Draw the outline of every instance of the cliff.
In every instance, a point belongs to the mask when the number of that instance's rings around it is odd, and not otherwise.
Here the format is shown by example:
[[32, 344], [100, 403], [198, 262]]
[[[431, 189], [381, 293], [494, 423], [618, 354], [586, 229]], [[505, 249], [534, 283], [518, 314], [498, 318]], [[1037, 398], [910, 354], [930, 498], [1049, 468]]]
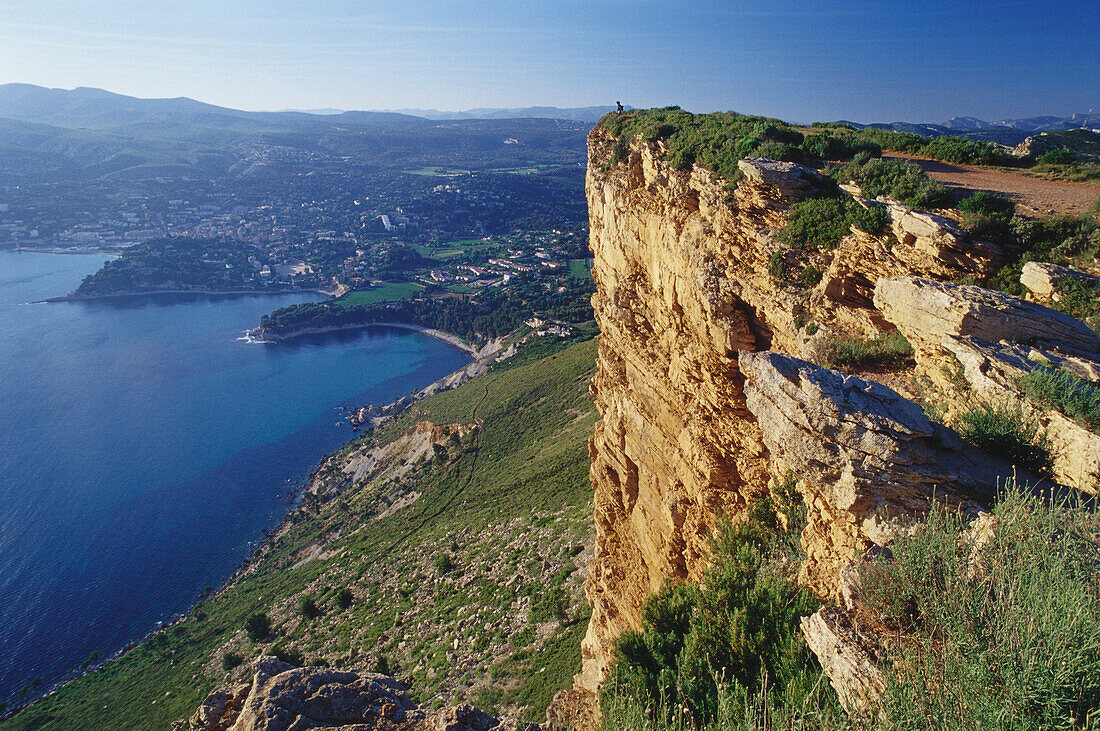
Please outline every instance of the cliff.
[[[796, 253], [823, 276], [809, 288], [793, 286], [768, 265], [791, 254], [776, 236], [793, 204], [820, 188], [819, 173], [800, 165], [757, 158], [741, 159], [736, 186], [697, 165], [685, 171], [667, 164], [665, 141], [632, 140], [625, 152], [605, 128], [590, 133], [587, 189], [596, 286], [593, 305], [602, 336], [592, 391], [601, 418], [590, 441], [597, 546], [585, 590], [593, 612], [582, 647], [583, 667], [563, 705], [580, 705], [597, 690], [613, 658], [615, 638], [627, 630], [639, 630], [643, 600], [669, 580], [697, 581], [708, 564], [708, 539], [722, 514], [737, 520], [750, 502], [788, 473], [795, 473], [809, 516], [800, 542], [808, 557], [799, 578], [829, 604], [852, 603], [845, 570], [872, 548], [884, 545], [929, 508], [933, 493], [977, 516], [982, 510], [974, 498], [988, 497], [1014, 467], [977, 451], [948, 428], [930, 421], [915, 403], [911, 376], [940, 374], [950, 345], [922, 331], [920, 311], [950, 311], [944, 301], [961, 302], [954, 288], [938, 306], [927, 303], [936, 282], [987, 275], [996, 270], [1003, 255], [996, 245], [971, 239], [953, 220], [886, 201], [855, 200], [860, 206], [884, 205], [888, 224], [879, 236], [853, 229], [836, 248]], [[1094, 357], [1093, 344], [1072, 319], [1017, 299], [992, 328], [969, 327], [998, 318], [977, 316], [932, 325], [963, 343], [972, 335], [998, 339], [1025, 331], [1029, 321], [1064, 336], [1046, 352], [1051, 358]], [[843, 335], [868, 338], [897, 328], [913, 340], [917, 360], [901, 372], [873, 372], [865, 380], [816, 366], [832, 338]], [[860, 705], [857, 696], [872, 694], [867, 688], [840, 694], [846, 705]], [[836, 686], [844, 670], [821, 657]], [[839, 629], [828, 617], [815, 615], [814, 624]]]

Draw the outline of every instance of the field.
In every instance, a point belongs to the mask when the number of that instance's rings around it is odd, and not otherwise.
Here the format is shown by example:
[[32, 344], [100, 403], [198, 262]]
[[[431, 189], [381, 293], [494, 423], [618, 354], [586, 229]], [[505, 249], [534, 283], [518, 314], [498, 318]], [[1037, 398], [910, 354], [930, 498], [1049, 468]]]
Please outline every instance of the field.
[[[274, 653], [298, 662], [370, 670], [385, 662], [398, 676], [410, 678], [417, 702], [433, 706], [468, 701], [489, 709], [516, 709], [527, 718], [539, 720], [554, 691], [568, 686], [580, 663], [579, 645], [588, 616], [581, 586], [593, 539], [586, 445], [597, 417], [587, 390], [597, 352], [594, 339], [578, 343], [542, 337], [510, 360], [460, 388], [434, 396], [379, 433], [347, 446], [321, 470], [323, 479], [341, 480], [340, 461], [360, 450], [399, 438], [419, 420], [479, 425], [449, 442], [444, 454], [419, 462], [404, 486], [420, 498], [384, 512], [391, 488], [370, 481], [347, 486], [332, 499], [307, 501], [243, 579], [216, 596], [201, 601], [189, 615], [131, 651], [0, 724], [0, 729], [165, 728], [191, 714], [215, 685], [249, 680], [248, 659]], [[271, 619], [272, 635], [255, 641], [243, 631], [246, 619], [259, 611]]]
[[424, 289], [423, 285], [410, 282], [397, 282], [393, 283], [384, 283], [365, 290], [352, 291], [337, 299], [335, 303], [345, 308], [373, 304], [380, 302], [400, 300], [410, 296]]
[[579, 279], [591, 279], [590, 260], [584, 259], [574, 259], [569, 261], [569, 275], [574, 278]]

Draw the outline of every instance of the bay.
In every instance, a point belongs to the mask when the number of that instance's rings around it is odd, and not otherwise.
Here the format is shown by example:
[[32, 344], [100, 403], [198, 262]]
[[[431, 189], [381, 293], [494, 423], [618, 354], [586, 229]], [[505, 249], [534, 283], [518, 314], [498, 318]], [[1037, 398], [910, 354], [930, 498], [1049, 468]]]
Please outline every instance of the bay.
[[417, 332], [380, 327], [267, 345], [237, 340], [263, 314], [284, 305], [318, 298], [308, 294], [202, 298], [169, 296], [30, 304], [68, 292], [102, 263], [102, 258], [0, 251], [0, 700], [14, 700], [22, 689], [35, 695], [69, 676], [93, 652], [107, 657], [187, 609], [204, 587], [220, 584], [288, 511], [288, 498], [323, 457], [354, 435], [343, 417], [347, 407], [386, 402], [461, 367], [470, 359], [463, 351]]

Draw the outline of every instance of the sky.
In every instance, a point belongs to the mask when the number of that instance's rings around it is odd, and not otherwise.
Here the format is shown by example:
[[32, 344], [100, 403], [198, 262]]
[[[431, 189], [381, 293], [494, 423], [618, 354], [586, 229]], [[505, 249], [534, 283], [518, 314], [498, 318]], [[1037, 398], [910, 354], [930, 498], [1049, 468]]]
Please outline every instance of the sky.
[[1100, 110], [1100, 0], [806, 1], [614, 0], [400, 0], [384, 3], [365, 0], [4, 0], [0, 15], [0, 83], [19, 82], [59, 88], [89, 86], [141, 97], [185, 97], [241, 109], [389, 109], [607, 105], [619, 100], [635, 108], [677, 104], [695, 112], [725, 110], [770, 115], [788, 120], [939, 121], [963, 114], [988, 120]]

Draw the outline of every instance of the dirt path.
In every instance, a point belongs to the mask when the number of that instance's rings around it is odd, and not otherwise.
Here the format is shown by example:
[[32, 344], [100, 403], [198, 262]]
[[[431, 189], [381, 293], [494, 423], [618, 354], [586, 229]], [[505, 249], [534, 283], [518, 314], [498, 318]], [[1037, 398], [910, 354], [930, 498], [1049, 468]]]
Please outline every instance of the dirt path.
[[954, 188], [991, 191], [1004, 194], [1015, 201], [1023, 214], [1032, 215], [1045, 215], [1053, 213], [1076, 215], [1088, 211], [1100, 196], [1100, 186], [1095, 184], [1041, 179], [1003, 171], [949, 163], [895, 152], [887, 152], [882, 157], [909, 160], [917, 164], [931, 177]]

